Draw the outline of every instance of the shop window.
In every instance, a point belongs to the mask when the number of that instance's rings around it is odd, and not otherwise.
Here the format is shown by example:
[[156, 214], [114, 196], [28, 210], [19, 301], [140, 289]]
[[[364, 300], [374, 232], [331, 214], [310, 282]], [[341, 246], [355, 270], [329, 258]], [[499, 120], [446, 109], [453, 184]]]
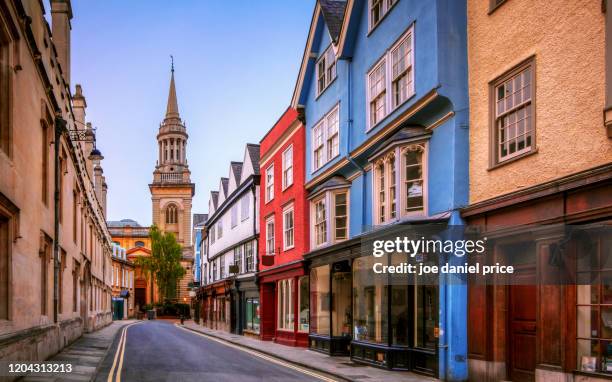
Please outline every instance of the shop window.
[[310, 329], [311, 333], [322, 335], [330, 335], [330, 265], [325, 265], [316, 268], [312, 268], [310, 274]]
[[277, 326], [279, 329], [292, 330], [294, 329], [294, 306], [293, 279], [288, 279], [286, 280], [282, 280], [277, 283], [278, 311], [278, 315]]
[[352, 276], [350, 270], [335, 270], [332, 274], [332, 281], [331, 285], [333, 305], [331, 318], [333, 326], [332, 329], [332, 336], [341, 336], [346, 337], [351, 336], [352, 318], [351, 292], [352, 286]]
[[372, 256], [360, 257], [353, 262], [353, 284], [354, 329], [353, 338], [358, 341], [363, 341], [384, 344], [388, 343], [388, 291], [387, 278], [376, 275], [372, 276], [372, 269], [375, 262], [381, 262], [381, 258], [376, 258]]
[[612, 270], [612, 237], [602, 235], [594, 238], [590, 245], [577, 245], [577, 273], [578, 283], [576, 287], [577, 309], [576, 319], [577, 325], [577, 365], [580, 370], [597, 372], [612, 373]]
[[259, 334], [260, 326], [259, 299], [255, 298], [246, 298], [246, 329], [254, 332]]
[[298, 279], [298, 298], [299, 320], [298, 331], [307, 332], [309, 331], [309, 276], [303, 276]]

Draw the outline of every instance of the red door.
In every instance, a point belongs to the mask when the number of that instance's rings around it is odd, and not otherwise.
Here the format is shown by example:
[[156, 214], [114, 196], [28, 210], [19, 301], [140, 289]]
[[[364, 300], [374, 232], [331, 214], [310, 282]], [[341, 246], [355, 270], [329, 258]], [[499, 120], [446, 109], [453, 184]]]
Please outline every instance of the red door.
[[535, 284], [535, 267], [522, 267], [514, 271], [513, 284], [509, 288], [509, 295], [508, 318], [509, 327], [508, 356], [508, 372], [510, 380], [517, 382], [535, 380], [536, 355], [536, 335], [537, 297], [537, 288]]

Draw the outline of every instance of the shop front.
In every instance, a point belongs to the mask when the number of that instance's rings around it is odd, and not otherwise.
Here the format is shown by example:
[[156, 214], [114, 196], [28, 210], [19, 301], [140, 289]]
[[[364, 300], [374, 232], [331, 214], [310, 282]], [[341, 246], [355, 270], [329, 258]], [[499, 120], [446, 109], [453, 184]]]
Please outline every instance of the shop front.
[[297, 261], [276, 267], [268, 269], [259, 273], [259, 279], [261, 302], [260, 308], [262, 313], [260, 339], [265, 340], [271, 340], [284, 345], [306, 347], [308, 346], [309, 321], [309, 278], [307, 274], [307, 269], [303, 261]]
[[306, 256], [310, 262], [310, 324], [309, 345], [311, 349], [333, 355], [350, 355], [352, 360], [394, 370], [409, 370], [432, 376], [436, 376], [438, 364], [439, 306], [439, 287], [435, 284], [419, 284], [417, 278], [409, 279], [407, 275], [376, 274], [373, 270], [374, 262], [386, 265], [397, 265], [408, 262], [408, 255], [404, 253], [376, 258], [366, 251], [359, 239], [352, 239], [330, 249], [312, 252]]
[[236, 334], [255, 337], [259, 337], [260, 327], [259, 296], [259, 288], [257, 284], [255, 275], [250, 275], [247, 277], [238, 278], [233, 281], [231, 289], [232, 313], [232, 332]]
[[219, 282], [201, 287], [197, 294], [200, 305], [200, 315], [202, 325], [210, 329], [230, 332], [231, 328], [231, 298], [230, 289], [231, 285], [226, 279]]
[[470, 279], [468, 299], [468, 350], [470, 375], [473, 379], [527, 381], [550, 380], [580, 381], [611, 379], [612, 372], [612, 165], [606, 165], [470, 206], [464, 210], [463, 215], [471, 227], [489, 240], [487, 253], [476, 260], [482, 263], [497, 264], [512, 264], [515, 270], [511, 277], [493, 276], [488, 280]]

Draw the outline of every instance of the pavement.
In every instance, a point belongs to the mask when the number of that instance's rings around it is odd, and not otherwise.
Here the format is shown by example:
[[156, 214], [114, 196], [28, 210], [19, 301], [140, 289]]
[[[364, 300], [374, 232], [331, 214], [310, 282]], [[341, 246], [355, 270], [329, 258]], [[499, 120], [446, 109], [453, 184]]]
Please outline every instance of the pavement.
[[95, 382], [126, 381], [209, 381], [213, 382], [256, 381], [276, 382], [285, 381], [307, 382], [316, 381], [332, 382], [337, 381], [327, 375], [294, 365], [263, 354], [194, 332], [168, 321], [154, 320], [138, 322], [125, 327], [115, 339], [111, 348], [101, 365]]
[[102, 360], [106, 355], [117, 334], [121, 328], [136, 321], [130, 320], [123, 321], [114, 321], [109, 325], [93, 333], [86, 333], [73, 343], [54, 356], [47, 360], [72, 364], [72, 372], [66, 374], [50, 376], [25, 376], [19, 381], [29, 382], [92, 381]]
[[350, 361], [350, 357], [331, 356], [303, 348], [286, 346], [269, 341], [264, 341], [221, 331], [209, 329], [189, 320], [184, 323], [183, 328], [235, 345], [251, 350], [263, 353], [289, 363], [328, 375], [335, 379], [343, 381], [366, 382], [402, 382], [425, 381], [439, 381], [436, 379], [409, 372], [393, 371], [373, 367]]

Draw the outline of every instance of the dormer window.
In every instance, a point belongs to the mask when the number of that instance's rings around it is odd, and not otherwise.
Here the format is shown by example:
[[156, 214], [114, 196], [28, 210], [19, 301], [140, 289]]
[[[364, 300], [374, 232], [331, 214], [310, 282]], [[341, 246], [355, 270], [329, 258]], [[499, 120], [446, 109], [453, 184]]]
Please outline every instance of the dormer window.
[[369, 31], [373, 30], [380, 22], [398, 0], [369, 0]]
[[330, 45], [320, 56], [316, 64], [317, 90], [317, 95], [320, 95], [331, 83], [336, 77], [336, 55], [332, 45]]

